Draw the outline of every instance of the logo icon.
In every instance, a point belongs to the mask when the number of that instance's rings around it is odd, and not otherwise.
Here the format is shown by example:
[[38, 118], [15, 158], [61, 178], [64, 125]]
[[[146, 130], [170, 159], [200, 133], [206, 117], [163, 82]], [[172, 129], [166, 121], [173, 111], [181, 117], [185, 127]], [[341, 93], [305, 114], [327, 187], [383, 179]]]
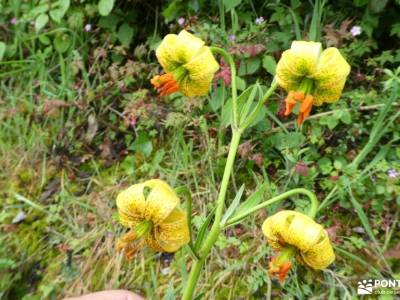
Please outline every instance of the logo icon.
[[358, 282], [357, 294], [360, 295], [367, 295], [372, 294], [373, 290], [373, 282], [370, 278], [369, 280], [363, 280]]

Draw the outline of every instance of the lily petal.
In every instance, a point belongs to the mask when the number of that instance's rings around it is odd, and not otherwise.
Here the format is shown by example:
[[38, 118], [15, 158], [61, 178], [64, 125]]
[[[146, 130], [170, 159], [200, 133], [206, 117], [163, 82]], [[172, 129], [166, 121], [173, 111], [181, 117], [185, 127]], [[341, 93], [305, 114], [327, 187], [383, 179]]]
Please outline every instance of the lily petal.
[[[121, 192], [117, 197], [117, 205], [119, 212], [121, 224], [128, 227], [132, 228], [137, 224], [138, 220], [149, 220], [156, 224], [158, 224], [168, 217], [169, 214], [173, 211], [175, 207], [179, 205], [180, 201], [173, 189], [168, 184], [161, 180], [153, 179], [154, 180], [149, 180], [141, 184], [136, 184]], [[145, 187], [149, 188], [150, 192], [145, 200], [144, 191]]]
[[187, 63], [182, 66], [187, 70], [187, 76], [184, 77], [182, 81], [179, 82], [182, 93], [189, 97], [205, 95], [208, 91], [214, 76], [215, 72], [219, 69], [219, 65], [215, 59], [209, 47], [203, 46], [197, 54]]
[[200, 50], [203, 47], [204, 43], [201, 39], [196, 37], [190, 33], [184, 30], [182, 30], [178, 35], [174, 34], [169, 34], [165, 36], [160, 45], [156, 51], [156, 55], [159, 62], [166, 72], [171, 72], [180, 66], [186, 63], [192, 59]]
[[178, 208], [173, 210], [169, 216], [160, 224], [156, 227], [154, 235], [155, 239], [160, 247], [166, 252], [174, 252], [184, 245], [188, 243], [190, 239], [189, 234], [189, 230], [187, 222], [187, 216], [185, 212]]
[[315, 244], [309, 251], [303, 252], [300, 254], [305, 264], [315, 269], [323, 269], [330, 265], [335, 259], [335, 255], [332, 247], [330, 243], [329, 238], [326, 232], [324, 231], [320, 238], [319, 243]]
[[315, 73], [312, 77], [315, 81], [314, 100], [314, 105], [320, 105], [325, 102], [328, 103], [332, 103], [338, 101], [344, 87], [346, 79], [350, 72], [350, 66], [341, 54], [337, 48], [332, 47], [323, 51], [319, 59], [317, 71]]
[[312, 76], [317, 70], [318, 61], [322, 48], [321, 43], [301, 41], [293, 41], [290, 49], [283, 52], [282, 56], [278, 63], [276, 73], [277, 83], [287, 91], [291, 91], [298, 90], [304, 77]]

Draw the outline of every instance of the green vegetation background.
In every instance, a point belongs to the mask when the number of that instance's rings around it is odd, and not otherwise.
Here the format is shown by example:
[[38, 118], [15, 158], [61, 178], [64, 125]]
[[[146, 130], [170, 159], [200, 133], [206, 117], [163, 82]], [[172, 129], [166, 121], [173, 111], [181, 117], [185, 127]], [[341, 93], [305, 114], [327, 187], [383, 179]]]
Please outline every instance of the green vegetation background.
[[[187, 275], [187, 254], [184, 249], [173, 256], [153, 253], [147, 248], [129, 263], [115, 249], [115, 241], [123, 232], [116, 219], [115, 198], [117, 192], [133, 183], [152, 177], [163, 178], [174, 186], [187, 185], [193, 193], [195, 229], [199, 229], [207, 213], [212, 210], [223, 170], [229, 137], [230, 104], [221, 100], [228, 93], [229, 71], [223, 63], [215, 81], [215, 90], [206, 98], [187, 99], [177, 94], [159, 99], [149, 83], [150, 78], [161, 71], [153, 52], [165, 34], [188, 28], [210, 44], [222, 46], [235, 56], [240, 77], [237, 81], [240, 91], [257, 80], [265, 87], [272, 79], [276, 63], [282, 51], [290, 47], [290, 41], [305, 35], [312, 15], [312, 3], [305, 1], [264, 1], [254, 0], [211, 1], [197, 0], [183, 1], [41, 0], [34, 1], [8, 0], [0, 3], [0, 299], [53, 299], [102, 289], [125, 288], [145, 295], [150, 299], [174, 299]], [[322, 14], [321, 39], [325, 47], [334, 46], [339, 48], [353, 67], [342, 98], [338, 103], [315, 109], [301, 131], [295, 129], [291, 118], [282, 117], [284, 92], [280, 91], [272, 97], [252, 128], [245, 133], [228, 195], [228, 203], [244, 183], [247, 196], [264, 182], [269, 182], [266, 199], [290, 188], [303, 186], [315, 191], [323, 204], [318, 221], [326, 227], [336, 248], [337, 260], [328, 270], [316, 273], [299, 266], [294, 269], [284, 287], [267, 277], [268, 261], [272, 254], [259, 227], [266, 216], [285, 206], [305, 211], [307, 200], [299, 198], [288, 204], [273, 207], [250, 218], [221, 237], [199, 285], [203, 299], [310, 299], [354, 299], [359, 279], [390, 278], [400, 279], [399, 208], [400, 202], [399, 93], [396, 87], [400, 82], [400, 0], [327, 1]]]

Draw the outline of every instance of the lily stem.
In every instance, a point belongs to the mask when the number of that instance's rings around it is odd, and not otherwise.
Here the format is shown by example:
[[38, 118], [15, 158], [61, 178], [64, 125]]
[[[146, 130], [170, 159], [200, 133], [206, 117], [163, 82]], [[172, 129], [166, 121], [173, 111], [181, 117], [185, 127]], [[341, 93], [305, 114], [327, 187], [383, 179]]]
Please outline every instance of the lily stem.
[[195, 261], [192, 267], [182, 299], [183, 300], [191, 300], [203, 265], [212, 247], [216, 241], [221, 231], [221, 227], [220, 223], [222, 218], [225, 201], [226, 194], [228, 186], [230, 176], [233, 166], [239, 144], [242, 131], [234, 130], [233, 133], [229, 152], [227, 160], [219, 194], [217, 201], [217, 205], [213, 224], [211, 228], [210, 232], [199, 252], [200, 256], [199, 260]]
[[233, 114], [233, 129], [235, 129], [238, 127], [239, 121], [237, 102], [237, 96], [236, 75], [236, 66], [233, 57], [225, 50], [221, 48], [217, 47], [210, 47], [210, 50], [214, 53], [220, 54], [224, 59], [226, 63], [228, 63], [230, 67], [231, 75], [231, 88], [232, 92]]

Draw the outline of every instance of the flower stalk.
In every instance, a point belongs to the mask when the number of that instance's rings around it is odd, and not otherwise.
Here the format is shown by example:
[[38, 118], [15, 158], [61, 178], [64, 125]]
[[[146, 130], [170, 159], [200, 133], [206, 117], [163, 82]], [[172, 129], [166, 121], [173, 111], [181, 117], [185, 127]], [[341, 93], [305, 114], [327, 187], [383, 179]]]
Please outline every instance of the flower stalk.
[[216, 205], [214, 221], [207, 238], [199, 251], [200, 258], [192, 265], [190, 274], [186, 286], [184, 290], [182, 300], [188, 300], [192, 299], [200, 274], [206, 259], [222, 230], [221, 223], [225, 205], [226, 194], [230, 177], [239, 145], [242, 133], [251, 123], [264, 103], [272, 94], [277, 87], [277, 85], [274, 80], [270, 88], [259, 102], [256, 108], [242, 126], [239, 127], [239, 116], [237, 98], [236, 75], [236, 67], [232, 56], [223, 49], [216, 47], [210, 47], [211, 51], [221, 55], [230, 64], [232, 80], [231, 83], [233, 108], [232, 137], [226, 164]]

